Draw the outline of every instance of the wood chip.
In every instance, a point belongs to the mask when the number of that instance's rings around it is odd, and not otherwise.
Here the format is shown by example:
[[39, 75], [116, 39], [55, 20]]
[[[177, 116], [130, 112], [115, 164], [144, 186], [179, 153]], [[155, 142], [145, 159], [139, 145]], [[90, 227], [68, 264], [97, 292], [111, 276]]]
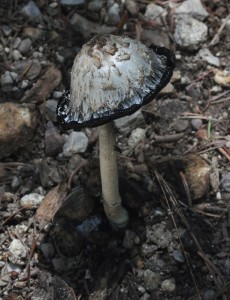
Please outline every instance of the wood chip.
[[35, 84], [24, 96], [21, 100], [21, 102], [24, 102], [29, 100], [31, 102], [40, 103], [45, 100], [47, 99], [47, 98], [51, 93], [60, 83], [62, 79], [62, 77], [61, 73], [58, 69], [54, 68], [56, 67], [50, 66], [45, 73]]
[[37, 210], [34, 218], [40, 230], [42, 230], [53, 218], [58, 210], [62, 205], [67, 194], [67, 185], [68, 184], [65, 183], [58, 185], [51, 190], [49, 192], [45, 197]]

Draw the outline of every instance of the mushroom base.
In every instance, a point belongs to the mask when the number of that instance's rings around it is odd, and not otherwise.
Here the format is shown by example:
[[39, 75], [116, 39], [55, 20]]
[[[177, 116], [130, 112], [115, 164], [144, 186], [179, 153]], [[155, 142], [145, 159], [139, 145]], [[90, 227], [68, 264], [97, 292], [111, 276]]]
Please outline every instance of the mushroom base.
[[117, 164], [115, 148], [116, 138], [115, 132], [112, 122], [106, 124], [99, 127], [99, 144], [100, 166], [101, 178], [102, 188], [102, 192], [103, 202], [105, 213], [111, 224], [115, 227], [120, 228], [125, 227], [128, 221], [128, 214], [124, 207], [121, 204], [121, 198], [119, 193]]

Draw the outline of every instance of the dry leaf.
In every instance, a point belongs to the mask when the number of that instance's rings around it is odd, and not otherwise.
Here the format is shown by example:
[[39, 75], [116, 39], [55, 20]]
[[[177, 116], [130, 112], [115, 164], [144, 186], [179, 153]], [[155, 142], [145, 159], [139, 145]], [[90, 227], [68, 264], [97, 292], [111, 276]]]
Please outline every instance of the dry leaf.
[[62, 205], [67, 194], [67, 185], [66, 183], [62, 183], [51, 190], [49, 192], [45, 197], [37, 210], [34, 218], [40, 230], [46, 226], [53, 218], [58, 210]]

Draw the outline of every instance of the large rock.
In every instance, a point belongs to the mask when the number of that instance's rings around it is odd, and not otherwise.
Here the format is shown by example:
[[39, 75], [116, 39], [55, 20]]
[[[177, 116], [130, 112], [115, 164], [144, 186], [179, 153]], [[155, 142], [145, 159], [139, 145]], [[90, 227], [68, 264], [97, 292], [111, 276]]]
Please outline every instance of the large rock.
[[179, 6], [178, 5], [172, 2], [171, 3], [172, 6], [175, 7], [177, 5], [177, 6], [175, 9], [175, 13], [176, 15], [181, 14], [186, 14], [190, 15], [190, 16], [202, 21], [208, 16], [208, 12], [205, 9], [200, 0], [185, 0], [187, 1], [183, 1]]
[[188, 15], [180, 15], [180, 16], [176, 18], [176, 24], [174, 36], [176, 42], [180, 47], [191, 51], [196, 50], [207, 40], [207, 36], [208, 30], [207, 25], [193, 18]]
[[35, 106], [31, 104], [18, 104], [10, 102], [0, 103], [0, 158], [8, 156], [14, 152], [19, 148], [25, 146], [28, 141], [31, 140], [36, 123]]

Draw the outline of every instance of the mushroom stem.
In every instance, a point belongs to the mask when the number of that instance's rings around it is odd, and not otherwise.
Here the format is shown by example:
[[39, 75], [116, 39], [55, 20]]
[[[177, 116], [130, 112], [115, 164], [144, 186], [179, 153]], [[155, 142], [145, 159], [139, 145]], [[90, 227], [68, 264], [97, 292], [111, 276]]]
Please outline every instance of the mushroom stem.
[[102, 192], [103, 202], [105, 213], [111, 224], [116, 227], [120, 228], [125, 227], [128, 221], [128, 213], [121, 204], [121, 198], [119, 193], [118, 180], [118, 175], [116, 155], [115, 149], [116, 139], [115, 131], [112, 121], [106, 124], [99, 127], [99, 146], [100, 164], [100, 168], [102, 187]]

